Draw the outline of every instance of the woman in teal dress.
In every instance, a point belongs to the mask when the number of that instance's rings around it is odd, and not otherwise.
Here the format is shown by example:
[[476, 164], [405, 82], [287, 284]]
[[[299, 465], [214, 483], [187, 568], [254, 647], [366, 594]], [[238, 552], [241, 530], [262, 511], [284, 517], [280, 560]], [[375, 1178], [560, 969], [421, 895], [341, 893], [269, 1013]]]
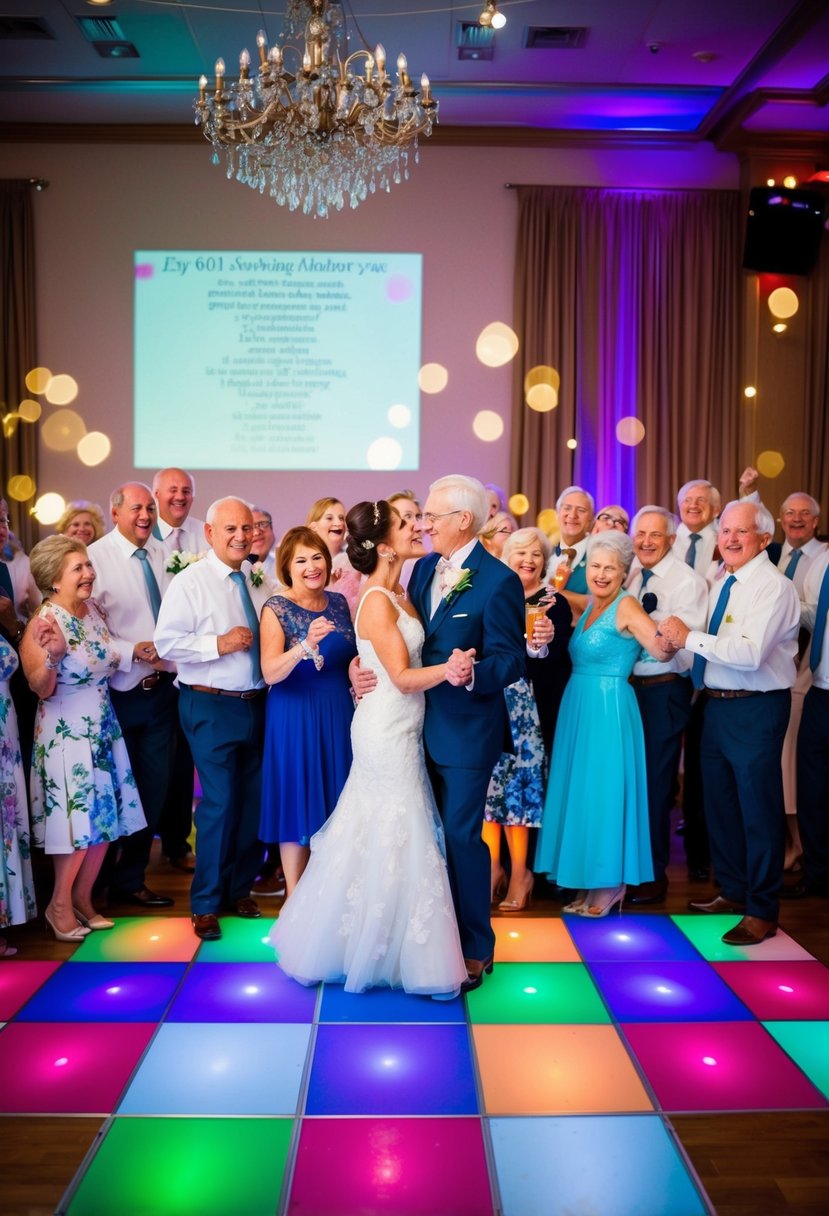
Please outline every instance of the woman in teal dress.
[[603, 916], [624, 899], [626, 884], [638, 884], [653, 879], [643, 733], [637, 702], [628, 678], [643, 647], [660, 660], [673, 653], [637, 600], [622, 589], [632, 558], [632, 542], [627, 535], [610, 530], [590, 537], [587, 548], [587, 583], [591, 598], [569, 644], [573, 670], [562, 700], [556, 728], [543, 821], [534, 868], [550, 875], [560, 886], [577, 889], [580, 894], [564, 910], [591, 917]]

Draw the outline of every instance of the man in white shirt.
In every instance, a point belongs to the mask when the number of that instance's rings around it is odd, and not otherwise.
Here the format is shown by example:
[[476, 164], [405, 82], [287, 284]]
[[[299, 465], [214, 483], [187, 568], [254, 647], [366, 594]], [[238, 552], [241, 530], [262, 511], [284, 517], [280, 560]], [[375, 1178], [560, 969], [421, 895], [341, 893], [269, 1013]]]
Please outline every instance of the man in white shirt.
[[[173, 552], [199, 554], [207, 548], [203, 521], [190, 515], [195, 493], [195, 481], [191, 474], [177, 467], [169, 467], [156, 472], [153, 481], [153, 493], [159, 509], [152, 535], [163, 551], [168, 567]], [[188, 743], [179, 722], [176, 709], [176, 726], [171, 776], [167, 795], [159, 823], [162, 852], [176, 868], [192, 874], [196, 862], [189, 841], [192, 830], [192, 814], [194, 791], [194, 766]]]
[[731, 502], [722, 513], [717, 542], [726, 569], [709, 591], [709, 631], [692, 630], [678, 617], [669, 617], [659, 627], [667, 641], [694, 656], [692, 679], [707, 690], [701, 752], [706, 815], [715, 875], [722, 893], [709, 901], [690, 901], [690, 909], [704, 913], [744, 912], [741, 921], [722, 938], [728, 945], [751, 946], [776, 934], [785, 845], [785, 820], [781, 765], [782, 746], [789, 715], [801, 605], [793, 585], [772, 565], [765, 550], [773, 534], [774, 522], [768, 510], [758, 504]]
[[276, 545], [271, 513], [264, 508], [254, 505], [252, 509], [253, 523], [253, 541], [249, 558], [250, 562], [254, 564], [258, 563], [262, 565], [266, 577], [273, 587], [277, 582], [276, 567]]
[[705, 479], [696, 479], [685, 483], [678, 492], [677, 503], [680, 519], [674, 547], [674, 555], [705, 577], [713, 560], [717, 543], [717, 525], [716, 518], [721, 502], [719, 491]]
[[168, 557], [173, 551], [199, 553], [205, 551], [206, 545], [203, 521], [190, 515], [195, 493], [195, 483], [191, 474], [179, 468], [171, 467], [158, 471], [153, 478], [153, 494], [157, 503], [157, 519], [152, 533]]
[[88, 552], [96, 572], [95, 597], [106, 617], [108, 627], [121, 656], [118, 670], [111, 676], [110, 687], [113, 706], [120, 723], [147, 822], [146, 829], [122, 839], [114, 865], [106, 870], [110, 900], [148, 908], [170, 906], [173, 900], [148, 889], [144, 881], [153, 838], [158, 827], [169, 784], [176, 718], [173, 665], [160, 662], [152, 639], [159, 606], [170, 577], [164, 570], [164, 555], [151, 535], [156, 519], [156, 505], [150, 488], [142, 483], [127, 483], [114, 491], [109, 502], [115, 528], [90, 546]]
[[218, 915], [226, 906], [245, 918], [259, 918], [259, 908], [249, 894], [264, 852], [258, 838], [266, 691], [259, 660], [259, 616], [270, 592], [264, 583], [254, 587], [247, 572], [253, 528], [250, 506], [238, 498], [225, 498], [211, 504], [207, 511], [206, 536], [210, 548], [205, 558], [176, 575], [162, 606], [154, 638], [160, 655], [177, 664], [180, 688], [179, 713], [201, 781], [203, 794], [196, 814], [197, 830], [196, 866], [191, 889], [193, 932], [205, 941], [222, 937]]
[[[645, 741], [649, 813], [654, 880], [628, 889], [625, 902], [635, 906], [663, 902], [668, 888], [667, 867], [670, 857], [670, 816], [674, 803], [683, 735], [690, 716], [693, 688], [689, 672], [690, 658], [680, 651], [667, 661], [658, 661], [643, 649], [630, 677], [642, 716]], [[650, 505], [639, 509], [630, 532], [638, 563], [626, 585], [656, 623], [674, 614], [694, 629], [704, 629], [707, 617], [708, 587], [703, 577], [673, 555], [677, 519], [665, 508]]]
[[587, 540], [593, 526], [595, 514], [594, 498], [580, 486], [570, 486], [561, 493], [556, 504], [561, 539], [553, 551], [552, 566], [556, 586], [570, 603], [574, 622], [582, 615], [587, 603], [586, 560]]
[[813, 631], [808, 665], [812, 675], [812, 685], [805, 696], [797, 744], [798, 818], [803, 849], [801, 862], [802, 877], [781, 892], [786, 898], [800, 898], [811, 895], [829, 898], [829, 550], [825, 550], [812, 565], [805, 579], [802, 623]]

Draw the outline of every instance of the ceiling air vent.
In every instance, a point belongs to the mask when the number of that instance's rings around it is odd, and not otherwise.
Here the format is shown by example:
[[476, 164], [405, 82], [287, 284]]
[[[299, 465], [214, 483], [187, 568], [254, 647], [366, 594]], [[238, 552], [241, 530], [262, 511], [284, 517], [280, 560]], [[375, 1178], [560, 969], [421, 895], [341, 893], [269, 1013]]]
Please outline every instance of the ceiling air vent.
[[588, 27], [527, 27], [525, 45], [528, 49], [547, 49], [552, 50], [577, 49], [584, 45], [588, 31]]
[[80, 16], [76, 19], [86, 39], [91, 42], [97, 53], [103, 58], [112, 59], [140, 57], [137, 48], [125, 38], [124, 32], [115, 18], [105, 18]]
[[482, 27], [476, 22], [458, 22], [457, 27], [458, 60], [492, 60], [494, 55], [494, 37], [495, 31], [490, 27]]
[[41, 17], [21, 17], [2, 15], [0, 19], [0, 40], [54, 40], [55, 36], [49, 26]]

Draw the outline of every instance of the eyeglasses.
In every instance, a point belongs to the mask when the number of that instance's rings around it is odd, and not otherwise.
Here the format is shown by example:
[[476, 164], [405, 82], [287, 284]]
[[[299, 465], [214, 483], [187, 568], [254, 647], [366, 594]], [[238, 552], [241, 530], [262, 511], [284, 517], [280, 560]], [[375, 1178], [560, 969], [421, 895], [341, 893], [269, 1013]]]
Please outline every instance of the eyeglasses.
[[424, 512], [422, 520], [431, 526], [439, 519], [456, 514], [461, 513], [461, 509], [458, 509], [441, 513]]
[[413, 521], [422, 522], [424, 518], [423, 514], [419, 513], [408, 512], [401, 514], [401, 519], [404, 523]]
[[253, 526], [253, 531], [264, 531], [272, 527], [272, 523], [269, 519], [264, 521], [254, 521]]
[[602, 512], [597, 517], [598, 521], [617, 527], [624, 529], [628, 528], [628, 520], [622, 517], [610, 515], [608, 512]]

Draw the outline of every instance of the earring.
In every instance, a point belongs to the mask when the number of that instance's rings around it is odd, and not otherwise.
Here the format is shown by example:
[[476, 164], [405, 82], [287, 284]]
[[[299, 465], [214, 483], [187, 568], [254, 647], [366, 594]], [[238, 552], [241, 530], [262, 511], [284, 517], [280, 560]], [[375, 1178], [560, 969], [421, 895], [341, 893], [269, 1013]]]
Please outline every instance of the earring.
[[396, 553], [391, 549], [387, 555], [387, 559], [391, 565], [396, 559]]

